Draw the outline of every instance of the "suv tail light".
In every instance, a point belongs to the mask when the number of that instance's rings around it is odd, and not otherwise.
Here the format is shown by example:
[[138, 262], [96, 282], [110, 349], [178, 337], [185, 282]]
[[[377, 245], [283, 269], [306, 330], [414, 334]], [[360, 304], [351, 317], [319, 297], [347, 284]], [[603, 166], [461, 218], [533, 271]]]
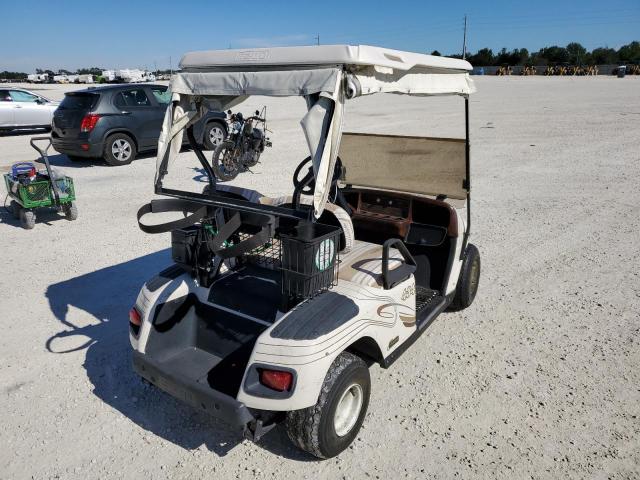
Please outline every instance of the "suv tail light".
[[137, 336], [141, 327], [142, 319], [141, 315], [138, 311], [134, 305], [129, 312], [129, 319], [130, 327], [134, 334]]
[[81, 122], [80, 128], [81, 132], [91, 132], [95, 127], [98, 121], [102, 117], [98, 114], [94, 114], [90, 113], [91, 114], [86, 114], [83, 118]]
[[260, 371], [260, 383], [269, 388], [282, 392], [287, 391], [291, 388], [293, 377], [292, 373], [284, 371], [264, 369]]

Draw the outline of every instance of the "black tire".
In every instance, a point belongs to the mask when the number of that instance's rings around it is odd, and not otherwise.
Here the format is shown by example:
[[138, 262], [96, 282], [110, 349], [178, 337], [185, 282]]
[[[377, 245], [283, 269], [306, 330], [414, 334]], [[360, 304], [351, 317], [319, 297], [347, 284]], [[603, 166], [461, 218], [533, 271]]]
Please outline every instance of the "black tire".
[[234, 154], [228, 151], [234, 149], [234, 143], [230, 141], [226, 141], [218, 145], [214, 151], [212, 158], [212, 168], [218, 180], [223, 182], [233, 180], [240, 172], [239, 160], [237, 159], [233, 162], [235, 169], [229, 167], [224, 163], [224, 155], [232, 155]]
[[454, 297], [449, 307], [450, 311], [459, 311], [465, 309], [470, 306], [473, 302], [477, 292], [479, 282], [481, 267], [480, 255], [476, 246], [472, 244], [468, 244], [463, 261]]
[[22, 208], [21, 207], [20, 214], [20, 220], [21, 226], [25, 229], [33, 229], [35, 225], [36, 216], [34, 211]]
[[[370, 376], [366, 363], [360, 358], [348, 352], [343, 352], [336, 359], [331, 366], [326, 376], [316, 405], [305, 409], [288, 412], [285, 423], [288, 436], [295, 445], [315, 456], [324, 459], [336, 456], [350, 445], [357, 435], [365, 418], [370, 396]], [[362, 403], [356, 420], [344, 435], [340, 436], [336, 433], [335, 423], [336, 410], [341, 398], [357, 384], [362, 394]]]
[[103, 157], [107, 164], [114, 166], [118, 166], [130, 164], [135, 159], [137, 152], [135, 143], [131, 137], [122, 133], [117, 133], [107, 137], [104, 147]]
[[72, 221], [77, 219], [78, 217], [78, 211], [75, 202], [71, 202], [69, 203], [63, 204], [62, 208], [64, 213], [67, 220]]
[[20, 217], [20, 212], [22, 208], [20, 204], [13, 200], [11, 200], [9, 206], [11, 212], [15, 219], [19, 219]]
[[218, 145], [223, 142], [226, 137], [226, 130], [222, 123], [214, 121], [210, 121], [212, 122], [207, 123], [204, 129], [202, 142], [206, 150], [215, 150]]
[[67, 155], [67, 157], [70, 161], [75, 162], [81, 162], [89, 159], [86, 159], [88, 158], [77, 156], [71, 155]]

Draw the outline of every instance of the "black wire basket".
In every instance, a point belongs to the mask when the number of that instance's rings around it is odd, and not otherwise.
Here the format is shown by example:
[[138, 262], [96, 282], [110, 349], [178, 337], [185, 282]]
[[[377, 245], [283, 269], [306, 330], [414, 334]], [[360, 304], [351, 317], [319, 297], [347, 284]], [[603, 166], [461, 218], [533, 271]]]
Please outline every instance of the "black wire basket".
[[337, 284], [337, 272], [339, 263], [338, 252], [340, 241], [340, 231], [338, 227], [315, 223], [302, 222], [290, 232], [280, 233], [280, 252], [283, 295], [291, 301], [298, 301], [315, 296]]

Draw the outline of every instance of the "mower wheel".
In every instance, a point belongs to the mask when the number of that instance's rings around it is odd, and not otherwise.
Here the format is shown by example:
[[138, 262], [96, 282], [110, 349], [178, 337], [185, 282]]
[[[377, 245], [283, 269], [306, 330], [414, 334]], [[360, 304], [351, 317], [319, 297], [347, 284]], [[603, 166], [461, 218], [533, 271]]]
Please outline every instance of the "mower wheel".
[[20, 211], [22, 208], [20, 204], [13, 200], [11, 201], [10, 202], [10, 208], [12, 215], [13, 213], [14, 218], [19, 219], [20, 217]]
[[35, 225], [36, 216], [34, 211], [22, 208], [20, 212], [20, 220], [21, 226], [25, 229], [33, 229]]
[[70, 202], [63, 205], [63, 211], [67, 220], [72, 221], [77, 219], [78, 217], [78, 212], [76, 204], [74, 202]]

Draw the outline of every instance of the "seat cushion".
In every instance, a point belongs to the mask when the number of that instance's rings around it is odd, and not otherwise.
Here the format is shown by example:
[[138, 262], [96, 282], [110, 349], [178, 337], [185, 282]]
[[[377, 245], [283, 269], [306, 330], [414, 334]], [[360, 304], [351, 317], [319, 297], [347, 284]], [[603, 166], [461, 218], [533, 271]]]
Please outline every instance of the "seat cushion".
[[[338, 274], [338, 279], [355, 283], [365, 286], [383, 288], [382, 269], [382, 245], [374, 244], [362, 241], [355, 240], [354, 245], [350, 252], [341, 256]], [[397, 249], [391, 248], [389, 251], [389, 269], [393, 270], [403, 265], [404, 261], [402, 256]]]

